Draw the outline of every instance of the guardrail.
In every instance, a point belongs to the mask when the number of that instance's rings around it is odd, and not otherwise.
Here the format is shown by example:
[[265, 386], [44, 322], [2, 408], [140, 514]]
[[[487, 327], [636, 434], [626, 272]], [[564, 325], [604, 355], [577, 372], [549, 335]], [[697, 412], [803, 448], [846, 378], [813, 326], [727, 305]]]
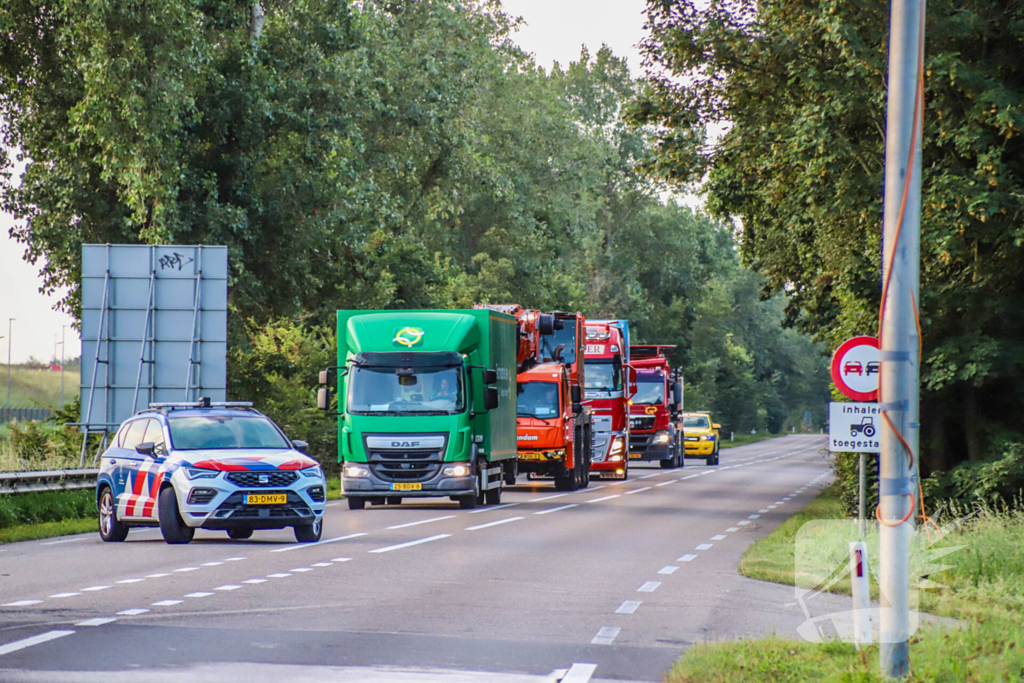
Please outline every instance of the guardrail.
[[69, 469], [34, 472], [16, 472], [0, 473], [0, 495], [22, 493], [34, 491], [46, 491], [90, 488], [95, 487], [99, 469]]
[[0, 408], [0, 424], [7, 423], [13, 421], [23, 422], [28, 421], [40, 421], [48, 419], [54, 412], [48, 408], [42, 408], [34, 407], [32, 408]]

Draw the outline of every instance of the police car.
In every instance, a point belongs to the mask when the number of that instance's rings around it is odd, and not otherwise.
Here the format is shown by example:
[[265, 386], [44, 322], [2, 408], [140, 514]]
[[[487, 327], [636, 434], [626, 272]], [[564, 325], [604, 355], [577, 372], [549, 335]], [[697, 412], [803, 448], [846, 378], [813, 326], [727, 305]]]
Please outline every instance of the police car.
[[174, 544], [191, 542], [196, 528], [226, 531], [231, 539], [248, 539], [256, 529], [293, 528], [298, 542], [317, 542], [321, 536], [327, 484], [321, 466], [304, 453], [306, 442], [289, 440], [275, 423], [243, 402], [215, 403], [204, 397], [195, 403], [156, 403], [123, 422], [103, 456], [96, 489], [100, 537], [107, 542], [124, 541], [131, 527], [159, 526], [166, 542]]

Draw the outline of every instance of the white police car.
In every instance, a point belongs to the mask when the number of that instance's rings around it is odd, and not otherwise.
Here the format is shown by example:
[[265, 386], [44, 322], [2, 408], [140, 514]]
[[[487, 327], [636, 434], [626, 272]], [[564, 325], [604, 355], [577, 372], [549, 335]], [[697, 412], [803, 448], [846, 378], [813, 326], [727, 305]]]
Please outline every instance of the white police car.
[[100, 534], [104, 541], [124, 541], [130, 527], [159, 526], [167, 543], [190, 543], [196, 528], [225, 530], [232, 539], [248, 539], [256, 529], [293, 528], [298, 542], [317, 542], [321, 536], [326, 494], [326, 480], [319, 464], [304, 453], [306, 442], [289, 440], [275, 423], [246, 403], [212, 403], [205, 397], [198, 402], [154, 404], [125, 421], [102, 456], [96, 491]]

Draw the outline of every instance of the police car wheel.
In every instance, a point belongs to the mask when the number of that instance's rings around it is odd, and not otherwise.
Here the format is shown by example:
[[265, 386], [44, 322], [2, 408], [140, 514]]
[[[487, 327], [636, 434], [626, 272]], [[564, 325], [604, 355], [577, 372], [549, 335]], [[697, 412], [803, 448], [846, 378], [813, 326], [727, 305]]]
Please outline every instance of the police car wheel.
[[254, 529], [250, 528], [237, 528], [235, 529], [231, 529], [227, 531], [229, 538], [236, 540], [242, 540], [250, 538], [254, 534]]
[[106, 542], [121, 542], [126, 539], [129, 529], [127, 525], [117, 520], [116, 511], [110, 487], [104, 487], [102, 491], [98, 505], [99, 531], [102, 540]]
[[317, 521], [312, 524], [306, 525], [296, 525], [294, 528], [294, 533], [297, 541], [301, 543], [314, 543], [320, 540], [322, 533], [322, 521]]
[[158, 500], [159, 518], [159, 524], [163, 538], [169, 544], [187, 544], [193, 539], [195, 530], [184, 523], [179, 511], [176, 495], [173, 487], [169, 486], [160, 491]]

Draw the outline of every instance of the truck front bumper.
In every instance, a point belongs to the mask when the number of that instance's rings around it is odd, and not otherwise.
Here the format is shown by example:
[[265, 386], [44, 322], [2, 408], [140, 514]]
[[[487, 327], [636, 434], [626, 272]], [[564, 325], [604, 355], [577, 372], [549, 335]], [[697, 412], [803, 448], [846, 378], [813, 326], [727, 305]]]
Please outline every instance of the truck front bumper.
[[641, 435], [631, 435], [629, 441], [628, 457], [630, 461], [657, 461], [670, 459], [672, 457], [671, 448], [671, 441], [663, 444], [658, 444], [652, 443], [655, 434], [643, 434]]
[[[342, 488], [345, 495], [352, 497], [377, 497], [386, 496], [421, 497], [457, 496], [475, 493], [473, 474], [459, 477], [447, 476], [440, 472], [428, 480], [419, 482], [392, 482], [379, 477], [371, 471], [367, 477], [342, 477]], [[396, 485], [405, 485], [408, 484], [418, 485], [419, 489], [413, 490], [395, 488]]]

